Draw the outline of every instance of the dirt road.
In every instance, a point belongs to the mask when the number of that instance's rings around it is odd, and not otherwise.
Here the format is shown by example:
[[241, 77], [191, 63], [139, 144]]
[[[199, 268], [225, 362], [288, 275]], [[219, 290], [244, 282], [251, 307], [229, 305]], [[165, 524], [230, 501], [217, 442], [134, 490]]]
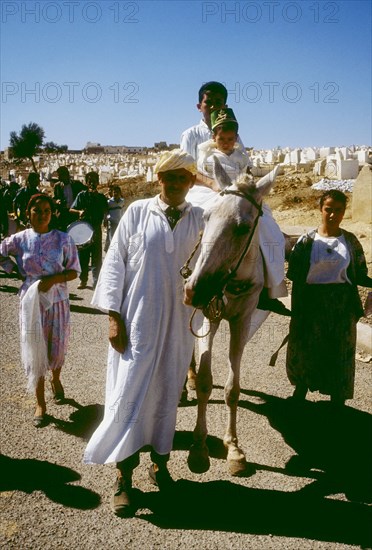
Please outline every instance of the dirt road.
[[192, 474], [187, 468], [187, 451], [191, 443], [196, 411], [194, 399], [179, 409], [177, 428], [169, 469], [177, 483], [173, 494], [165, 501], [147, 479], [148, 453], [144, 453], [135, 474], [137, 512], [135, 518], [119, 519], [110, 512], [109, 502], [114, 476], [114, 466], [86, 466], [81, 461], [87, 439], [103, 413], [107, 342], [106, 317], [90, 307], [91, 290], [77, 291], [77, 281], [70, 283], [72, 315], [72, 336], [63, 376], [67, 403], [57, 406], [51, 400], [51, 392], [48, 387], [49, 424], [43, 429], [36, 430], [31, 423], [35, 400], [25, 392], [25, 379], [20, 366], [19, 349], [17, 280], [0, 273], [1, 334], [1, 402], [0, 509], [0, 547], [12, 549], [158, 549], [203, 549], [207, 550], [244, 549], [342, 549], [371, 547], [371, 412], [371, 364], [357, 364], [355, 397], [341, 414], [333, 414], [327, 398], [314, 394], [302, 408], [296, 408], [286, 399], [291, 393], [284, 366], [285, 350], [280, 352], [276, 368], [268, 366], [270, 358], [288, 329], [288, 319], [273, 314], [244, 351], [238, 419], [238, 433], [249, 463], [246, 477], [232, 478], [227, 472], [222, 441], [225, 418], [223, 390], [228, 332], [224, 324], [217, 335], [214, 356], [214, 387], [209, 408], [209, 444], [212, 458], [210, 471], [202, 475]]

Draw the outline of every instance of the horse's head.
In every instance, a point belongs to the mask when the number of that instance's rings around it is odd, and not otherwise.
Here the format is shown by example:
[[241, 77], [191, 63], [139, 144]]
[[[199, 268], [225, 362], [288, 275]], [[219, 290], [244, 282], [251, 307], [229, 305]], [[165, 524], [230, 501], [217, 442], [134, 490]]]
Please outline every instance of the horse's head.
[[261, 211], [262, 198], [269, 192], [274, 182], [278, 169], [277, 167], [269, 174], [255, 183], [244, 174], [238, 183], [226, 187], [227, 179], [221, 166], [215, 165], [215, 177], [223, 190], [210, 204], [204, 211], [205, 228], [202, 237], [200, 254], [192, 274], [186, 282], [184, 300], [186, 304], [201, 308], [207, 305], [212, 297], [220, 292], [224, 287], [231, 273], [240, 263], [240, 258], [246, 255], [248, 244], [251, 251], [254, 246], [256, 250], [252, 257], [259, 257], [258, 244], [258, 236], [255, 230]]

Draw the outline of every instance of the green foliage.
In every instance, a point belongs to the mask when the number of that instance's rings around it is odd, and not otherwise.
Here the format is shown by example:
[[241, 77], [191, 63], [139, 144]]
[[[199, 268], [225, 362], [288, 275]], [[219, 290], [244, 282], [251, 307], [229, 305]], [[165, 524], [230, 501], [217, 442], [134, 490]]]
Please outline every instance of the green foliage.
[[22, 159], [26, 158], [30, 159], [36, 172], [36, 168], [32, 157], [38, 153], [43, 143], [45, 132], [37, 123], [30, 123], [27, 125], [23, 125], [19, 134], [13, 130], [10, 134], [10, 146], [12, 149], [14, 157]]
[[43, 147], [43, 150], [47, 153], [63, 153], [67, 152], [69, 146], [65, 145], [59, 145], [51, 141], [52, 142], [46, 142]]

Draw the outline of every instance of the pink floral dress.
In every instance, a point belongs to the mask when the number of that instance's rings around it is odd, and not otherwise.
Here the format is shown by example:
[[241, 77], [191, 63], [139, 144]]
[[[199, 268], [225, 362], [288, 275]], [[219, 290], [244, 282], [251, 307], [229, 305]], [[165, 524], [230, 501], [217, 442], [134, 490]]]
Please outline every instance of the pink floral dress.
[[[30, 228], [10, 236], [0, 243], [0, 266], [10, 273], [15, 264], [9, 262], [9, 256], [14, 256], [19, 271], [24, 280], [19, 292], [21, 300], [32, 283], [45, 276], [60, 273], [70, 269], [80, 273], [80, 266], [76, 246], [69, 235], [58, 230], [52, 230], [47, 233], [39, 234]], [[42, 326], [48, 350], [49, 365], [51, 369], [60, 368], [63, 364], [66, 352], [70, 330], [70, 313], [68, 287], [66, 283], [59, 283], [52, 286], [53, 306], [47, 310], [40, 304]]]

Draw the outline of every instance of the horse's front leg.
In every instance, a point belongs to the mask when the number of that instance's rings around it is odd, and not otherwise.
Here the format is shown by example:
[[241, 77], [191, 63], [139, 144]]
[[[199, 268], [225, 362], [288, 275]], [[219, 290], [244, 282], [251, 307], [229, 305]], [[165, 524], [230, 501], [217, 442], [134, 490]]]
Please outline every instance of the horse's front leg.
[[227, 457], [228, 467], [231, 475], [241, 475], [246, 469], [246, 458], [244, 452], [238, 445], [237, 428], [237, 410], [240, 392], [240, 372], [241, 360], [246, 341], [246, 331], [242, 329], [243, 322], [234, 323], [230, 322], [230, 329], [229, 368], [227, 381], [225, 387], [225, 400], [227, 407], [227, 425], [223, 441], [227, 451]]
[[188, 460], [189, 469], [195, 473], [202, 473], [208, 471], [210, 464], [208, 448], [206, 444], [207, 430], [207, 425], [206, 414], [208, 401], [212, 390], [212, 386], [211, 357], [213, 340], [218, 328], [218, 323], [212, 323], [206, 320], [203, 324], [203, 330], [210, 330], [208, 335], [199, 340], [199, 350], [200, 358], [196, 381], [197, 404], [197, 420], [193, 435], [194, 442], [190, 449]]

